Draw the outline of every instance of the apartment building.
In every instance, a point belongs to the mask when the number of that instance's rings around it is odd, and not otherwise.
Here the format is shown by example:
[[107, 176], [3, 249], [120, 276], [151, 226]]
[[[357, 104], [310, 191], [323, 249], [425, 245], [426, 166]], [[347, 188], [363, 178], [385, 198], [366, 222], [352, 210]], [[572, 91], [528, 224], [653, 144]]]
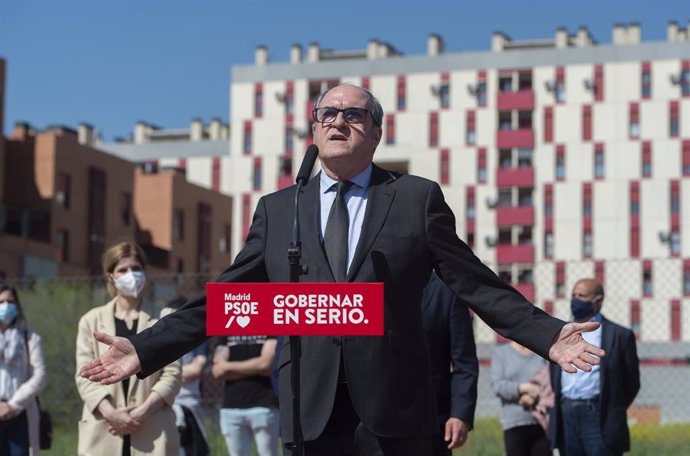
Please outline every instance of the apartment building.
[[[266, 47], [257, 46], [254, 65], [233, 66], [231, 88], [231, 148], [229, 169], [222, 169], [221, 191], [235, 196], [233, 245], [238, 248], [246, 234], [256, 202], [263, 194], [290, 185], [311, 137], [313, 103], [318, 92], [339, 82], [352, 82], [372, 90], [384, 107], [383, 137], [374, 159], [377, 164], [439, 181], [457, 218], [458, 235], [474, 248], [478, 256], [535, 303], [562, 318], [569, 318], [569, 291], [575, 281], [585, 275], [597, 276], [614, 295], [607, 303], [607, 315], [634, 328], [646, 340], [690, 340], [690, 224], [681, 216], [690, 210], [690, 30], [670, 22], [665, 42], [642, 42], [639, 24], [614, 25], [610, 44], [599, 44], [584, 27], [572, 34], [560, 28], [548, 40], [514, 41], [501, 32], [493, 34], [490, 51], [446, 53], [441, 36], [429, 35], [426, 55], [404, 56], [390, 44], [372, 39], [362, 51], [331, 51], [310, 43], [305, 54], [299, 44], [292, 47], [287, 62], [271, 62]], [[652, 314], [655, 326], [662, 317], [666, 330], [645, 330]], [[480, 328], [479, 341], [493, 339], [493, 333]], [[655, 275], [665, 286], [654, 287]]]

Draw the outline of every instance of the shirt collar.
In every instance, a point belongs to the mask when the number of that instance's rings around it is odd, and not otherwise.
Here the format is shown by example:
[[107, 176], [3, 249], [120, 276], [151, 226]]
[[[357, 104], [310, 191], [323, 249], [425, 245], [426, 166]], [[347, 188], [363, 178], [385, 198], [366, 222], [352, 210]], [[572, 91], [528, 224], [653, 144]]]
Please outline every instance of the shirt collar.
[[[370, 163], [365, 170], [350, 180], [350, 182], [354, 183], [359, 187], [365, 189], [369, 188], [373, 167], [371, 163]], [[325, 172], [321, 171], [320, 176], [320, 187], [321, 193], [325, 193], [329, 191], [337, 182], [337, 180], [330, 178]]]

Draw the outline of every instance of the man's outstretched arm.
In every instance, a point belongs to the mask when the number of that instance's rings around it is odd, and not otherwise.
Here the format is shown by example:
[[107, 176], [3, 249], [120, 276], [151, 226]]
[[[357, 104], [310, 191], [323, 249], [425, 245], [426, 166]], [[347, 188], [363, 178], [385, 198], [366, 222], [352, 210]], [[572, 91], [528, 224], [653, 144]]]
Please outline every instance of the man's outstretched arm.
[[103, 384], [111, 384], [119, 382], [136, 374], [141, 370], [141, 366], [139, 358], [133, 345], [127, 338], [111, 336], [107, 334], [98, 332], [94, 332], [94, 336], [97, 341], [109, 345], [110, 349], [100, 357], [93, 360], [81, 367], [79, 373], [82, 377], [95, 382], [99, 382]]

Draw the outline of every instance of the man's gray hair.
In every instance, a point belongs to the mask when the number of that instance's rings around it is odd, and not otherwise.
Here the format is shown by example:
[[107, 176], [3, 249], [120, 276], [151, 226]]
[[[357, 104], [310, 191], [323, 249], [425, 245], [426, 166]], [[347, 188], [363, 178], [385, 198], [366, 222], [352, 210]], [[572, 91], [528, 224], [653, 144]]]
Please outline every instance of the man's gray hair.
[[383, 114], [383, 109], [378, 99], [368, 90], [360, 86], [354, 84], [348, 83], [344, 83], [331, 87], [320, 93], [317, 99], [315, 104], [315, 108], [319, 107], [322, 100], [327, 93], [331, 90], [337, 87], [345, 86], [349, 86], [354, 87], [360, 90], [366, 94], [369, 100], [369, 104], [371, 107], [370, 111], [375, 124], [380, 127], [382, 126]]

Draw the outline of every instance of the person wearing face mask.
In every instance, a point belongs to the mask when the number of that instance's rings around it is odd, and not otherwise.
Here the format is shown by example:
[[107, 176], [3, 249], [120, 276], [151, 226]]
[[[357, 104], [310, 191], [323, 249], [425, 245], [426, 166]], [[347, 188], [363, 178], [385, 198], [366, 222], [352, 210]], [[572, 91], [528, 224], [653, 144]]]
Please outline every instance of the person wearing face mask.
[[[84, 403], [82, 415], [79, 425], [78, 456], [120, 455], [127, 456], [151, 455], [158, 456], [178, 456], [180, 443], [175, 416], [171, 407], [180, 389], [181, 381], [180, 361], [175, 361], [145, 379], [135, 377], [125, 378], [122, 382], [106, 386], [86, 381], [77, 374], [75, 377], [78, 391]], [[94, 339], [92, 332], [96, 331], [128, 338], [154, 324], [159, 313], [151, 302], [141, 298], [146, 282], [144, 254], [139, 246], [131, 242], [121, 242], [108, 249], [103, 258], [103, 268], [108, 290], [113, 299], [104, 305], [90, 310], [80, 319], [76, 345], [76, 356], [77, 366], [100, 356], [108, 347]]]
[[5, 285], [0, 285], [0, 454], [12, 456], [36, 456], [39, 452], [39, 411], [36, 397], [44, 389], [46, 372], [43, 355], [41, 336], [27, 329], [26, 322], [16, 289]]
[[588, 342], [605, 350], [607, 355], [601, 359], [601, 364], [593, 366], [590, 372], [565, 373], [558, 365], [551, 365], [550, 371], [552, 387], [555, 394], [555, 403], [551, 411], [548, 434], [552, 444], [559, 449], [561, 456], [606, 456], [619, 455], [630, 450], [630, 440], [626, 412], [640, 390], [640, 377], [635, 335], [632, 331], [608, 320], [601, 313], [604, 297], [604, 287], [593, 278], [585, 278], [576, 282], [572, 291], [571, 310], [575, 322], [597, 321], [601, 326], [595, 331], [583, 335]]

